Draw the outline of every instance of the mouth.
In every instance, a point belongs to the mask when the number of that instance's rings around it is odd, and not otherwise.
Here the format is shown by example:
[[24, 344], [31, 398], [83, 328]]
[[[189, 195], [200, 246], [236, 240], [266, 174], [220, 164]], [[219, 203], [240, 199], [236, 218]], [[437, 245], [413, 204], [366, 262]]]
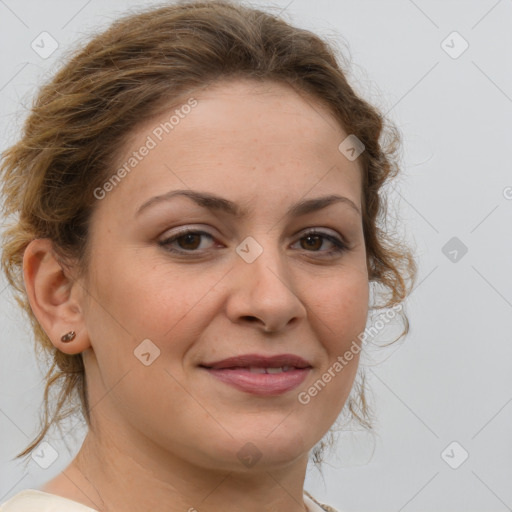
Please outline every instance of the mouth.
[[303, 382], [312, 368], [311, 364], [301, 357], [291, 354], [284, 354], [273, 356], [263, 356], [255, 354], [249, 354], [198, 365], [204, 369], [212, 376], [224, 383], [236, 388], [241, 391], [248, 393], [265, 396], [280, 395], [295, 388]]
[[[216, 369], [239, 368], [254, 369], [258, 370], [265, 369], [273, 370], [282, 369], [286, 371], [289, 369], [300, 369], [311, 368], [311, 364], [304, 359], [293, 354], [284, 354], [272, 356], [263, 356], [255, 354], [247, 354], [245, 355], [233, 357], [210, 363], [204, 363], [200, 365], [207, 368]], [[257, 373], [263, 373], [259, 371]]]

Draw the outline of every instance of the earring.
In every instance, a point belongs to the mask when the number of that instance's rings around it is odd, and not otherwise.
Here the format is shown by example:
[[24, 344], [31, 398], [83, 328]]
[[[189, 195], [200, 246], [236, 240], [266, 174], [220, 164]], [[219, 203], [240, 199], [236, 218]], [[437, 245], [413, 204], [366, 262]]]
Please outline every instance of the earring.
[[61, 341], [65, 343], [72, 341], [75, 337], [76, 335], [75, 331], [70, 331], [61, 337]]

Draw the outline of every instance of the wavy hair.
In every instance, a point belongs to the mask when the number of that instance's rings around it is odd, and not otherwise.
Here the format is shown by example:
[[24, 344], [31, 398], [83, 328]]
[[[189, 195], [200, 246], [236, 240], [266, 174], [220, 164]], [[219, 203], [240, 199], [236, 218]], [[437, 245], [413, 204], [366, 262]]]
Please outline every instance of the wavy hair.
[[[399, 172], [397, 152], [400, 140], [398, 131], [386, 122], [378, 110], [360, 97], [349, 84], [333, 46], [309, 31], [294, 27], [279, 16], [231, 1], [214, 0], [180, 2], [125, 15], [74, 53], [54, 76], [40, 88], [26, 119], [19, 140], [2, 154], [0, 173], [3, 208], [7, 224], [2, 241], [1, 265], [17, 301], [30, 320], [37, 350], [48, 359], [40, 430], [35, 438], [17, 457], [25, 456], [41, 442], [51, 427], [78, 411], [91, 427], [84, 367], [81, 354], [68, 355], [56, 349], [32, 312], [23, 282], [23, 257], [26, 246], [35, 238], [49, 238], [61, 262], [74, 261], [81, 276], [88, 270], [89, 241], [88, 224], [96, 203], [93, 191], [111, 177], [116, 155], [136, 127], [157, 114], [184, 93], [217, 81], [238, 78], [279, 81], [325, 105], [347, 133], [355, 135], [366, 147], [359, 159], [362, 170], [363, 229], [368, 261], [369, 281], [381, 286], [382, 308], [401, 303], [410, 292], [416, 268], [410, 249], [395, 235], [384, 229], [382, 222], [386, 217], [386, 202], [382, 187]], [[365, 394], [364, 376], [355, 385], [344, 409], [362, 425], [371, 429], [371, 417]], [[326, 443], [322, 441], [314, 450], [313, 460], [318, 463]], [[406, 315], [403, 334], [409, 332]]]

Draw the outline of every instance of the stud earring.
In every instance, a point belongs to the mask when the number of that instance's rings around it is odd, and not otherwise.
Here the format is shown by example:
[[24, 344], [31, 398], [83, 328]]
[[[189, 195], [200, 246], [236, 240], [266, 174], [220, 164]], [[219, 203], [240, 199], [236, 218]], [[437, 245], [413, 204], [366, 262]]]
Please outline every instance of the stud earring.
[[75, 331], [70, 331], [61, 337], [61, 341], [65, 343], [72, 341], [76, 336], [76, 335]]

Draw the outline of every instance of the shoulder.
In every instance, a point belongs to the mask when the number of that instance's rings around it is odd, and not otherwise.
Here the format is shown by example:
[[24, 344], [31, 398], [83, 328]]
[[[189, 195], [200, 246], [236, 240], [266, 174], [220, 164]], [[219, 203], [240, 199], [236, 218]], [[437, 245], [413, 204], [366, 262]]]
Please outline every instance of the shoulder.
[[12, 497], [7, 501], [0, 505], [0, 512], [98, 512], [78, 502], [77, 502], [55, 495], [50, 494], [42, 491], [31, 489], [27, 489], [19, 493]]
[[[41, 491], [32, 489], [27, 489], [17, 494], [4, 503], [0, 505], [0, 512], [98, 512], [86, 506], [68, 499]], [[334, 508], [316, 501], [307, 491], [304, 491], [304, 500], [308, 508], [308, 512], [337, 512]]]
[[319, 502], [312, 496], [306, 491], [304, 491], [304, 499], [305, 503], [308, 507], [308, 512], [338, 512], [337, 510], [330, 506]]

